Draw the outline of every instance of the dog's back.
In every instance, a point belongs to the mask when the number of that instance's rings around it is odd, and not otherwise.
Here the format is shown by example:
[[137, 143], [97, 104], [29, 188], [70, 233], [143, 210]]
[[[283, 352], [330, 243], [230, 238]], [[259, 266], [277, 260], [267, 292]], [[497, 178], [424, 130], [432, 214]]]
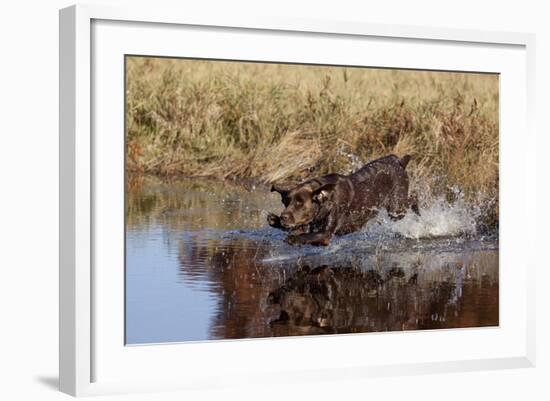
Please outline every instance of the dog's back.
[[354, 198], [350, 207], [351, 210], [379, 210], [385, 208], [392, 218], [400, 218], [404, 216], [407, 208], [412, 207], [417, 210], [416, 206], [409, 196], [409, 180], [408, 175], [405, 169], [410, 160], [409, 154], [401, 158], [394, 155], [390, 155], [375, 160], [367, 164], [357, 171], [349, 176], [354, 188]]
[[400, 158], [394, 155], [389, 155], [375, 160], [368, 163], [358, 170], [349, 176], [354, 182], [356, 184], [375, 180], [376, 176], [382, 173], [396, 175], [403, 175], [405, 173], [405, 169], [411, 158], [411, 156], [407, 155], [400, 159]]

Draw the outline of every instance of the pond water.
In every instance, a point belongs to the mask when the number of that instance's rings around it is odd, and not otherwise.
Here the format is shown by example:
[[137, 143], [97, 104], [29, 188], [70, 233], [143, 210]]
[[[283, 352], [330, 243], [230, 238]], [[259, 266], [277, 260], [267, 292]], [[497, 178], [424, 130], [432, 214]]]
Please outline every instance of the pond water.
[[206, 179], [181, 179], [167, 182], [143, 177], [133, 177], [128, 181], [126, 220], [126, 344], [139, 344], [302, 335], [499, 326], [498, 240], [496, 236], [475, 235], [475, 221], [468, 207], [459, 201], [451, 205], [438, 200], [421, 211], [422, 216], [409, 215], [401, 221], [391, 223], [383, 214], [367, 224], [361, 232], [334, 238], [329, 247], [293, 246], [284, 243], [285, 233], [266, 225], [267, 212], [281, 213], [282, 207], [279, 195], [262, 186], [246, 183], [237, 184]]

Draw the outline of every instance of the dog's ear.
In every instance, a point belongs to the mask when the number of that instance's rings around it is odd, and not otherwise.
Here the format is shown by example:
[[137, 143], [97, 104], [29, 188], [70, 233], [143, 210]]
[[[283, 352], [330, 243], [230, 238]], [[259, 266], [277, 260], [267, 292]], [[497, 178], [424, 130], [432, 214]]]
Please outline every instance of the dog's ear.
[[332, 183], [331, 184], [327, 184], [323, 185], [315, 190], [312, 195], [312, 197], [313, 201], [319, 203], [319, 204], [331, 199], [335, 188], [336, 184]]
[[285, 197], [291, 190], [291, 188], [281, 185], [274, 184], [271, 188], [271, 192], [276, 192], [280, 193], [282, 197]]

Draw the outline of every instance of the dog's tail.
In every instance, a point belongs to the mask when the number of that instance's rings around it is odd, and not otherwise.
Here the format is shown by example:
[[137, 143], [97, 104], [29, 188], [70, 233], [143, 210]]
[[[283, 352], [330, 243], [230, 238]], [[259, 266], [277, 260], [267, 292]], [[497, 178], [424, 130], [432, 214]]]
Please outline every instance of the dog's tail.
[[401, 165], [403, 168], [404, 169], [406, 168], [408, 164], [411, 159], [411, 156], [409, 155], [405, 155], [399, 160]]

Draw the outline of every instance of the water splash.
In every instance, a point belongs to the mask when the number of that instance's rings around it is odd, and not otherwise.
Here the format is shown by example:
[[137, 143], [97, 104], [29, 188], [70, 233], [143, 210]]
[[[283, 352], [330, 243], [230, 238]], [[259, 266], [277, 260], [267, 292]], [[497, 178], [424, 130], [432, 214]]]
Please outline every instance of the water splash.
[[435, 198], [426, 206], [420, 209], [421, 216], [419, 216], [411, 212], [407, 213], [403, 219], [396, 221], [392, 221], [385, 212], [381, 213], [364, 227], [363, 232], [385, 236], [392, 234], [397, 234], [406, 238], [415, 239], [470, 235], [476, 234], [476, 221], [479, 212], [478, 208], [467, 203], [460, 195], [455, 202], [449, 203], [442, 197]]
[[[482, 209], [489, 207], [481, 202], [467, 203], [462, 192], [457, 186], [446, 188], [455, 200], [451, 202], [447, 201], [444, 196], [435, 197], [432, 193], [432, 188], [437, 187], [436, 183], [440, 177], [434, 176], [417, 184], [423, 195], [421, 200], [422, 208], [420, 216], [410, 212], [402, 219], [398, 221], [392, 221], [384, 210], [376, 218], [366, 224], [361, 232], [383, 239], [396, 234], [409, 239], [429, 239], [441, 237], [470, 236], [477, 234], [477, 224], [482, 214]], [[364, 165], [363, 161], [353, 152], [345, 150], [342, 145], [337, 150], [337, 155], [348, 159], [350, 164], [347, 174], [355, 171]], [[486, 200], [485, 203], [492, 202]]]
[[339, 146], [336, 151], [336, 155], [339, 156], [346, 157], [349, 161], [349, 166], [346, 172], [344, 173], [348, 174], [352, 173], [358, 170], [366, 164], [357, 156], [357, 155], [352, 152], [346, 152], [342, 146]]

